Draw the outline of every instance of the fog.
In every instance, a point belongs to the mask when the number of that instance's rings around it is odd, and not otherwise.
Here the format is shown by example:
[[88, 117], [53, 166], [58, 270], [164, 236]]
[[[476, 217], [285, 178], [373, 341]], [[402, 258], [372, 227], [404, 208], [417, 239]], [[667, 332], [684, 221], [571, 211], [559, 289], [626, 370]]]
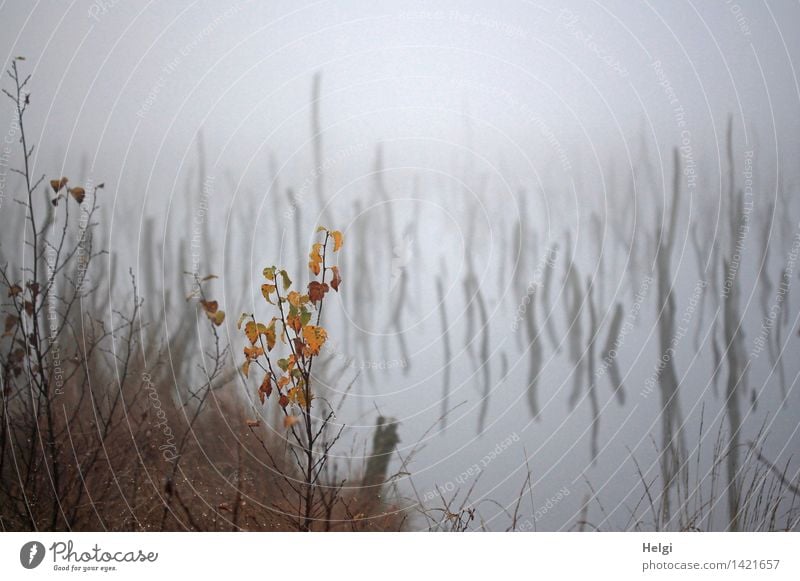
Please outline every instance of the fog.
[[[378, 415], [396, 420], [400, 442], [390, 462], [390, 494], [408, 507], [468, 496], [486, 530], [604, 530], [632, 528], [647, 517], [643, 480], [674, 496], [666, 528], [680, 527], [681, 471], [697, 496], [712, 488], [712, 465], [727, 446], [738, 459], [733, 484], [721, 465], [719, 491], [698, 528], [729, 529], [729, 493], [747, 479], [751, 465], [780, 466], [786, 482], [797, 484], [800, 294], [793, 288], [798, 278], [800, 89], [793, 63], [800, 53], [797, 4], [756, 2], [476, 2], [237, 2], [141, 3], [99, 0], [67, 3], [3, 3], [0, 45], [5, 70], [18, 55], [31, 74], [28, 131], [34, 143], [33, 172], [89, 185], [101, 183], [98, 245], [109, 249], [92, 277], [112, 303], [130, 296], [128, 269], [136, 276], [154, 341], [167, 340], [195, 316], [186, 273], [215, 274], [213, 293], [228, 314], [222, 337], [232, 346], [231, 365], [240, 365], [244, 337], [235, 324], [239, 313], [263, 310], [262, 268], [282, 264], [298, 281], [307, 278], [307, 252], [319, 224], [343, 231], [346, 243], [338, 261], [344, 282], [324, 310], [330, 340], [317, 373], [324, 398], [345, 401], [335, 420], [346, 428], [333, 457], [357, 465], [367, 454]], [[12, 202], [19, 178], [9, 173], [0, 198], [2, 262], [23, 263], [24, 208]], [[256, 386], [237, 375], [230, 392], [271, 423], [272, 412], [257, 405]], [[12, 103], [2, 103], [0, 126], [10, 145], [16, 136]], [[205, 349], [201, 329], [189, 326], [197, 357]], [[790, 501], [776, 510], [797, 524], [797, 507]], [[3, 169], [19, 163], [12, 153]]]

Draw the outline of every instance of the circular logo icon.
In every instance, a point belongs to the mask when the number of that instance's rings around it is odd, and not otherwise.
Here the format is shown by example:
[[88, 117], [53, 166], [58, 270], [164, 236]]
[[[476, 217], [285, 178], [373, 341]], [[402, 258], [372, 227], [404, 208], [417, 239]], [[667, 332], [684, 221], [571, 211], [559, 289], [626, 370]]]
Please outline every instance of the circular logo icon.
[[30, 541], [23, 545], [20, 551], [20, 562], [25, 569], [33, 569], [39, 566], [45, 557], [45, 548], [43, 544], [37, 541]]

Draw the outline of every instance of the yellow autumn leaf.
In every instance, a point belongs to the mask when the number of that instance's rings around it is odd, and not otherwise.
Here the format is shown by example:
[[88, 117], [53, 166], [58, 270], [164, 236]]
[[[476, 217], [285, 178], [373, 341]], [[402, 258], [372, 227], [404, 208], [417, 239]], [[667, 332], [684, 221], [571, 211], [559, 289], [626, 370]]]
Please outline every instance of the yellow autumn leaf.
[[330, 233], [334, 240], [334, 252], [338, 252], [341, 248], [343, 244], [343, 235], [341, 231], [336, 230]]
[[296, 291], [292, 291], [288, 294], [287, 299], [292, 306], [299, 307], [301, 304], [301, 294]]
[[276, 304], [271, 300], [271, 294], [276, 292], [276, 285], [264, 284], [261, 287], [262, 294], [267, 301], [272, 304]]
[[287, 315], [286, 322], [289, 328], [293, 329], [297, 333], [299, 333], [302, 327], [302, 323], [301, 318], [299, 314], [291, 314]]
[[327, 332], [321, 326], [307, 325], [302, 330], [304, 340], [308, 348], [311, 355], [318, 355], [322, 346], [325, 342], [327, 338]]
[[58, 193], [68, 182], [68, 178], [63, 177], [59, 180], [50, 180], [50, 184], [55, 193]]
[[337, 292], [342, 281], [339, 270], [338, 266], [332, 266], [331, 269], [333, 273], [333, 277], [331, 281], [330, 286]]
[[68, 191], [72, 196], [79, 204], [82, 203], [85, 197], [85, 189], [81, 187], [76, 187], [74, 188], [69, 188]]
[[269, 374], [266, 374], [258, 391], [258, 396], [261, 403], [264, 404], [266, 399], [270, 396], [273, 390], [272, 385], [272, 380]]

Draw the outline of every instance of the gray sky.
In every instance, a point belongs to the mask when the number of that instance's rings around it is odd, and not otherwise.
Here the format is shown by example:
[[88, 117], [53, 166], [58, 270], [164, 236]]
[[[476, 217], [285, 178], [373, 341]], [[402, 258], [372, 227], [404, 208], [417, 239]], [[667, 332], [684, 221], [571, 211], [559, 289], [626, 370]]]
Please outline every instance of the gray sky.
[[[203, 127], [212, 154], [233, 167], [261, 147], [278, 152], [283, 161], [297, 150], [298, 163], [308, 163], [310, 82], [314, 71], [323, 72], [322, 109], [326, 146], [333, 150], [357, 143], [418, 137], [474, 146], [492, 158], [518, 146], [549, 162], [559, 152], [542, 133], [543, 122], [573, 158], [589, 155], [593, 147], [604, 160], [637, 147], [643, 129], [665, 147], [681, 140], [670, 99], [684, 108], [694, 144], [707, 145], [719, 141], [728, 113], [747, 124], [748, 138], [773, 151], [775, 139], [794, 154], [800, 129], [798, 86], [792, 62], [800, 53], [800, 37], [794, 31], [800, 8], [789, 2], [504, 2], [437, 2], [434, 10], [430, 2], [140, 2], [100, 0], [68, 2], [3, 2], [0, 53], [6, 67], [11, 56], [25, 55], [32, 70], [38, 129], [57, 154], [91, 154], [110, 182], [126, 154], [147, 170], [168, 159], [173, 166]], [[403, 148], [402, 161], [414, 163], [414, 148]], [[443, 159], [453, 156], [452, 147], [440, 146]], [[664, 82], [675, 91], [668, 96]]]

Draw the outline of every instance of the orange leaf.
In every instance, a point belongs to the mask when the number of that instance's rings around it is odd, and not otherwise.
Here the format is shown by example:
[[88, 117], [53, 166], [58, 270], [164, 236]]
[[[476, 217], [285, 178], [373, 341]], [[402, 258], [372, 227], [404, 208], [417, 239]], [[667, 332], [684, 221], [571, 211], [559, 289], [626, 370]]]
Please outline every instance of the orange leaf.
[[268, 332], [268, 328], [262, 324], [251, 321], [245, 324], [245, 333], [248, 339], [252, 345], [256, 344], [260, 335], [264, 335], [266, 336]]
[[259, 386], [258, 395], [260, 400], [263, 405], [265, 401], [271, 394], [273, 389], [271, 377], [268, 373], [264, 378], [260, 387]]
[[298, 416], [288, 415], [284, 417], [283, 424], [285, 429], [289, 429], [300, 421], [300, 417]]
[[321, 268], [320, 268], [322, 261], [321, 251], [323, 246], [322, 243], [314, 243], [311, 250], [309, 254], [310, 261], [309, 262], [309, 268], [313, 271], [315, 275], [319, 275]]
[[325, 342], [327, 338], [327, 333], [323, 327], [311, 325], [306, 325], [303, 329], [303, 337], [311, 355], [318, 355], [322, 346]]
[[306, 406], [305, 392], [302, 388], [298, 386], [290, 389], [288, 393], [288, 397], [291, 403], [294, 403], [300, 406], [305, 408]]
[[284, 291], [287, 291], [291, 286], [292, 282], [287, 273], [285, 270], [280, 270], [280, 274], [282, 278], [283, 287]]
[[220, 326], [224, 320], [225, 316], [224, 312], [218, 310], [218, 301], [209, 301], [201, 300], [200, 303], [204, 310], [207, 316], [216, 326]]
[[244, 355], [250, 360], [254, 360], [263, 355], [264, 355], [264, 350], [260, 347], [244, 347]]
[[276, 292], [276, 285], [264, 284], [261, 287], [262, 294], [267, 301], [272, 304], [275, 304], [270, 297], [272, 293]]
[[338, 252], [341, 248], [343, 244], [343, 236], [342, 232], [337, 230], [330, 233], [334, 240], [334, 252]]
[[85, 189], [81, 187], [69, 188], [68, 191], [72, 196], [79, 204], [82, 203], [85, 197]]
[[309, 302], [309, 295], [302, 295], [296, 291], [292, 291], [288, 294], [287, 299], [292, 306], [299, 307]]
[[342, 281], [339, 270], [338, 266], [332, 266], [331, 269], [333, 273], [333, 278], [331, 281], [331, 287], [337, 292]]

